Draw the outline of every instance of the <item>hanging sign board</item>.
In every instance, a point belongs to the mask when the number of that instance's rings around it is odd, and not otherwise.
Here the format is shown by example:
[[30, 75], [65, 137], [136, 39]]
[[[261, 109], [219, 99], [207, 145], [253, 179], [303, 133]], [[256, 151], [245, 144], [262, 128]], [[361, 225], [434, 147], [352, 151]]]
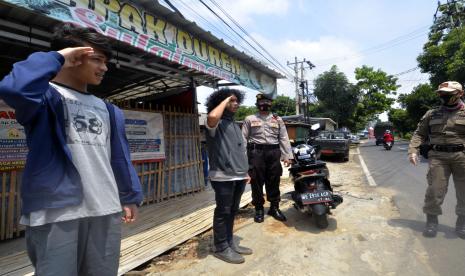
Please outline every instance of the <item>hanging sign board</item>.
[[23, 7], [52, 18], [66, 22], [73, 22], [82, 26], [94, 28], [103, 34], [160, 57], [196, 70], [264, 93], [274, 98], [277, 94], [276, 79], [255, 69], [195, 36], [161, 18], [154, 15], [148, 10], [133, 3], [138, 1], [106, 0], [0, 0], [4, 2]]
[[3, 102], [0, 99], [0, 171], [7, 171], [20, 169], [24, 168], [28, 150], [26, 142], [26, 138], [23, 125], [22, 127], [15, 119], [15, 111]]
[[164, 144], [164, 139], [163, 116], [159, 113], [142, 112], [136, 111], [124, 110], [126, 134], [129, 143], [132, 161], [159, 161], [165, 159]]

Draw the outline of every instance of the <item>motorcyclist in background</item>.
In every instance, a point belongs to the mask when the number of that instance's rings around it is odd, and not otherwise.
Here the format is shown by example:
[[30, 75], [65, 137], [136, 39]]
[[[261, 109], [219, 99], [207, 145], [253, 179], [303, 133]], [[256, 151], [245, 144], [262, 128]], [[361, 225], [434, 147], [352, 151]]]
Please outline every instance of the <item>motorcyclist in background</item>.
[[383, 141], [386, 145], [387, 142], [392, 142], [393, 144], [394, 140], [394, 136], [392, 135], [390, 130], [386, 130], [383, 136]]

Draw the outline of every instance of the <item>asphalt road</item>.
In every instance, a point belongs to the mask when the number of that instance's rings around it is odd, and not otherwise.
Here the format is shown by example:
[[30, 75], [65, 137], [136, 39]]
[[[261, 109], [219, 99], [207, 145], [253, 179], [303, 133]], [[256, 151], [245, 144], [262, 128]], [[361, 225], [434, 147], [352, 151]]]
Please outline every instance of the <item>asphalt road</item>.
[[440, 275], [465, 275], [465, 241], [457, 237], [454, 231], [456, 218], [455, 211], [455, 206], [456, 202], [454, 185], [451, 179], [449, 184], [449, 190], [443, 205], [443, 215], [439, 217], [439, 223], [438, 236], [433, 239], [423, 238], [422, 233], [425, 222], [425, 216], [422, 212], [423, 201], [426, 188], [426, 174], [428, 163], [423, 160], [416, 168], [407, 161], [407, 153], [408, 143], [400, 141], [396, 142], [391, 151], [387, 151], [381, 146], [375, 146], [374, 141], [369, 141], [359, 146], [360, 152], [370, 173], [378, 186], [391, 189], [395, 191], [394, 201], [400, 212], [400, 218], [390, 220], [390, 224], [411, 229], [413, 238], [417, 239], [422, 243], [428, 254], [429, 263], [432, 267], [434, 271]]

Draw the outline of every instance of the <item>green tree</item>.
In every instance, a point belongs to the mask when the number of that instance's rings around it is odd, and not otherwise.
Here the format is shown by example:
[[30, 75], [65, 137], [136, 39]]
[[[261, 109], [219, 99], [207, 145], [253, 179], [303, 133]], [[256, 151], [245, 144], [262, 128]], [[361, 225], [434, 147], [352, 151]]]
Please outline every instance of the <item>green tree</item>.
[[401, 105], [406, 111], [410, 120], [413, 124], [413, 129], [424, 114], [425, 114], [427, 110], [440, 105], [440, 101], [433, 88], [428, 84], [420, 84], [414, 88], [412, 92], [409, 94], [400, 95], [398, 101]]
[[395, 100], [392, 96], [396, 96], [396, 90], [401, 86], [397, 85], [397, 78], [391, 75], [389, 75], [380, 69], [376, 70], [365, 65], [359, 68], [356, 68], [355, 73], [355, 77], [357, 81], [355, 85], [356, 89], [360, 95], [360, 99], [355, 112], [352, 118], [353, 122], [359, 125], [365, 125], [367, 121], [375, 119], [380, 114], [390, 109]]
[[332, 66], [331, 70], [321, 73], [314, 81], [314, 95], [318, 98], [318, 103], [309, 107], [310, 114], [314, 117], [328, 117], [337, 122], [339, 127], [348, 127], [352, 129], [354, 125], [350, 119], [354, 112], [358, 102], [358, 92], [352, 84], [348, 80], [344, 73], [340, 72], [336, 66]]
[[277, 97], [277, 98], [273, 100], [272, 108], [272, 112], [280, 116], [284, 116], [293, 115], [295, 114], [295, 99], [282, 95], [278, 96]]
[[[271, 111], [276, 114], [280, 116], [286, 116], [295, 114], [295, 99], [282, 95], [281, 95], [274, 99], [273, 102]], [[238, 121], [242, 121], [246, 116], [254, 114], [259, 110], [254, 106], [240, 106], [238, 110], [235, 115], [235, 119]]]
[[240, 106], [237, 111], [234, 117], [235, 117], [235, 120], [240, 121], [244, 120], [245, 117], [249, 115], [255, 114], [257, 112], [257, 108], [254, 106]]
[[430, 29], [429, 38], [423, 47], [423, 53], [416, 58], [423, 73], [430, 73], [430, 82], [435, 88], [441, 83], [448, 80], [455, 80], [462, 83], [465, 83], [465, 43], [462, 42], [465, 40], [465, 28], [456, 28], [459, 21], [465, 22], [465, 16], [463, 4], [459, 2], [454, 3], [444, 4], [439, 7], [440, 15]]
[[388, 113], [388, 120], [393, 123], [393, 124], [395, 128], [399, 133], [402, 136], [409, 132], [413, 131], [415, 128], [415, 124], [411, 119], [409, 115], [405, 109], [397, 108], [399, 109], [393, 108]]

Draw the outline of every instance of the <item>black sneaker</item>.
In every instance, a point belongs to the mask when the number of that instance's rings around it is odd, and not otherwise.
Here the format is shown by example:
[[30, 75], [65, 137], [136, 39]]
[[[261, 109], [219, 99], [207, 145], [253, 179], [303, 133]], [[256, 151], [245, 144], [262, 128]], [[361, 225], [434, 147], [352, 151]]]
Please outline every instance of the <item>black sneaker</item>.
[[214, 252], [213, 255], [217, 258], [229, 263], [235, 264], [239, 264], [245, 262], [245, 259], [238, 253], [229, 247], [224, 250], [219, 252]]

